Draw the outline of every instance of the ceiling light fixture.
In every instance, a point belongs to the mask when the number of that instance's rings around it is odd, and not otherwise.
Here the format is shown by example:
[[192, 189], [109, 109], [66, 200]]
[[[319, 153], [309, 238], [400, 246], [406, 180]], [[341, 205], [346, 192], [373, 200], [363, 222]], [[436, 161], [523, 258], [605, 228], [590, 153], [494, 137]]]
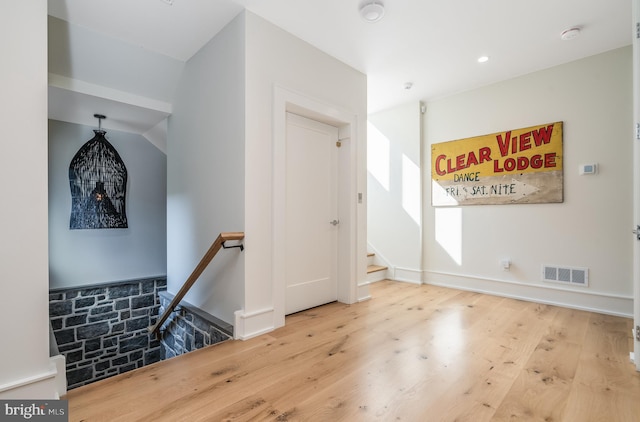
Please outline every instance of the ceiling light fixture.
[[488, 61], [489, 59], [489, 57], [487, 56], [482, 56], [477, 59], [478, 64], [479, 63], [484, 63]]
[[573, 27], [562, 31], [562, 32], [560, 36], [561, 40], [565, 41], [573, 39], [579, 36], [581, 31], [581, 27]]
[[366, 22], [373, 23], [377, 22], [381, 20], [385, 14], [385, 10], [383, 4], [374, 0], [373, 1], [367, 2], [360, 8], [360, 12], [361, 16]]

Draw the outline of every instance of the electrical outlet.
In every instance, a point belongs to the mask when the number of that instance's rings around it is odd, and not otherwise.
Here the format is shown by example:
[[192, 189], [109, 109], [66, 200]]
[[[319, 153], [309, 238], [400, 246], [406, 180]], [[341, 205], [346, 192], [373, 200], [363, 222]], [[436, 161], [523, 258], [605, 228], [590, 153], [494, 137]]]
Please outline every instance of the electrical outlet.
[[506, 258], [500, 261], [501, 266], [505, 272], [510, 270], [511, 263], [510, 259]]

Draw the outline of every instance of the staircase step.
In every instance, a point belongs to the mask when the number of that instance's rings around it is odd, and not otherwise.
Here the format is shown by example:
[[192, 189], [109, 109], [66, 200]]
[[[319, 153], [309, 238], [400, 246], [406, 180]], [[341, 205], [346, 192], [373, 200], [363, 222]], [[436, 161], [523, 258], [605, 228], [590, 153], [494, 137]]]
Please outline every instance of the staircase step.
[[375, 263], [375, 253], [369, 252], [367, 254], [367, 265], [374, 265]]
[[369, 265], [367, 268], [367, 272], [368, 274], [376, 272], [383, 271], [388, 269], [389, 268], [385, 266], [373, 265]]

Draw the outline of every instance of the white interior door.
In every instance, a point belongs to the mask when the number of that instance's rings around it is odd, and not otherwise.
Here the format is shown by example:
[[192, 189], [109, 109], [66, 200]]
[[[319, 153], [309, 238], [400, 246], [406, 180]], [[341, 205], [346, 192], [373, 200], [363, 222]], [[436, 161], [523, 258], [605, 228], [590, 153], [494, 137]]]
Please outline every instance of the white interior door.
[[289, 314], [337, 300], [337, 264], [339, 219], [338, 215], [337, 188], [338, 160], [337, 153], [338, 129], [332, 126], [292, 114], [287, 112], [286, 155], [286, 273], [285, 313]]
[[[640, 0], [633, 0], [633, 70], [634, 124], [636, 127], [636, 132], [634, 138], [634, 180], [633, 184], [634, 198], [634, 222], [637, 230], [639, 230], [640, 224], [640, 125], [640, 92]], [[634, 243], [634, 269], [633, 273], [634, 281], [634, 325], [635, 329], [634, 358], [636, 369], [640, 372], [640, 258], [640, 236]]]

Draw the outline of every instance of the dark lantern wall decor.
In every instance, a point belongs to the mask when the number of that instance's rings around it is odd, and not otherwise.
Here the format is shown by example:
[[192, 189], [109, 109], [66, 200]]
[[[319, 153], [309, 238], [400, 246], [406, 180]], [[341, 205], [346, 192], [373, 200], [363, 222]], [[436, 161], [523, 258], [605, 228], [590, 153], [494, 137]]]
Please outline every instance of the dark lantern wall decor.
[[125, 208], [125, 202], [127, 179], [127, 170], [125, 165], [115, 148], [105, 138], [106, 131], [102, 130], [101, 122], [106, 116], [98, 114], [93, 115], [99, 120], [99, 130], [94, 130], [95, 136], [81, 147], [71, 161], [69, 168], [69, 179], [72, 201], [70, 221], [70, 229], [128, 228]]

